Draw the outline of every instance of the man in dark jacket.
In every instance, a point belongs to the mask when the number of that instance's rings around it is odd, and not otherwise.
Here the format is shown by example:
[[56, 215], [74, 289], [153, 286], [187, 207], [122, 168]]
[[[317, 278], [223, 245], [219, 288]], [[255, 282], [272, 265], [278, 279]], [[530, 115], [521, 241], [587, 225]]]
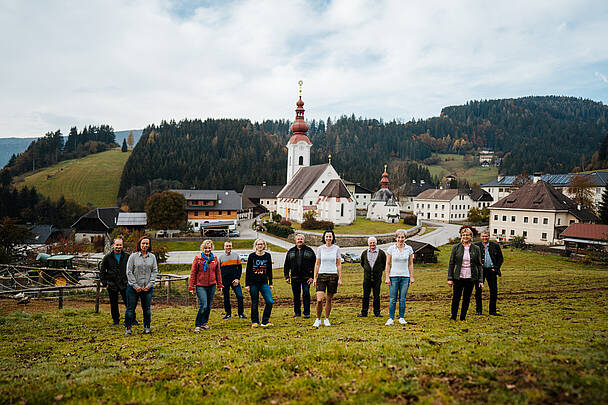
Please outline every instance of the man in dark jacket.
[[121, 295], [124, 304], [126, 307], [126, 294], [127, 282], [126, 267], [129, 256], [129, 254], [123, 251], [123, 240], [118, 238], [113, 241], [112, 252], [108, 253], [102, 260], [100, 267], [100, 280], [102, 284], [107, 290], [109, 296], [111, 313], [113, 319], [114, 325], [120, 324], [120, 313], [118, 305], [118, 295]]
[[286, 254], [284, 266], [284, 275], [287, 283], [291, 285], [294, 298], [294, 317], [302, 316], [300, 294], [302, 295], [304, 318], [310, 318], [310, 285], [313, 280], [316, 256], [313, 250], [304, 244], [305, 240], [304, 235], [298, 233], [295, 238], [296, 244]]
[[366, 317], [368, 313], [369, 305], [370, 292], [373, 292], [373, 307], [375, 317], [381, 317], [380, 308], [380, 292], [382, 281], [382, 274], [386, 265], [386, 256], [385, 252], [377, 247], [377, 241], [375, 237], [368, 237], [368, 244], [369, 248], [362, 252], [360, 262], [364, 272], [363, 289], [363, 300], [361, 313], [357, 316]]
[[[498, 243], [489, 240], [490, 236], [489, 232], [485, 231], [481, 233], [481, 241], [475, 244], [480, 248], [483, 267], [484, 279], [487, 280], [490, 292], [489, 315], [499, 316], [503, 315], [496, 310], [497, 299], [497, 276], [501, 276], [501, 267], [503, 263], [503, 255], [500, 247]], [[482, 289], [477, 284], [475, 288], [476, 311], [477, 315], [482, 315]]]

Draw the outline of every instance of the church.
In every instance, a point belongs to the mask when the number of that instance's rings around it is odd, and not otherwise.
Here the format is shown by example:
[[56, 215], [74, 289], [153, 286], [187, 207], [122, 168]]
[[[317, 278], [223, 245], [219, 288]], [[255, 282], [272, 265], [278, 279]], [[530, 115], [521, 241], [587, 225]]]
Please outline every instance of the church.
[[310, 166], [310, 151], [313, 144], [307, 136], [308, 126], [304, 120], [304, 104], [302, 100], [300, 87], [300, 94], [296, 110], [296, 118], [291, 128], [293, 134], [286, 147], [288, 151], [287, 168], [287, 183], [277, 196], [277, 212], [285, 219], [300, 223], [304, 221], [304, 214], [309, 211], [314, 211], [318, 220], [330, 221], [337, 225], [348, 225], [354, 223], [356, 216], [356, 203], [355, 199], [331, 164], [331, 155], [328, 163]]

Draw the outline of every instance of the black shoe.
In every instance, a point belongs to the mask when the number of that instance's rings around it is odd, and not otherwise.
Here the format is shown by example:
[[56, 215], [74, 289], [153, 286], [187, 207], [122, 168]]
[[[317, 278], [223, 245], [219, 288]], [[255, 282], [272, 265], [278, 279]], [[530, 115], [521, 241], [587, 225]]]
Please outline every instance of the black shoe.
[[494, 312], [496, 313], [490, 313], [490, 315], [495, 316], [503, 316], [503, 314], [499, 312]]
[[227, 314], [222, 318], [225, 319], [230, 319], [232, 318], [231, 315], [232, 314]]
[[243, 314], [239, 314], [239, 318], [242, 319], [247, 319], [247, 317]]
[[310, 318], [310, 314], [304, 314], [303, 318], [308, 319]]
[[299, 314], [295, 314], [294, 313], [293, 318], [301, 317], [301, 315]]
[[360, 313], [356, 316], [359, 317], [367, 317], [367, 315], [368, 314]]
[[477, 316], [481, 316], [482, 315], [482, 311], [477, 311], [476, 314]]
[[380, 317], [383, 316], [379, 313], [373, 315], [376, 317]]

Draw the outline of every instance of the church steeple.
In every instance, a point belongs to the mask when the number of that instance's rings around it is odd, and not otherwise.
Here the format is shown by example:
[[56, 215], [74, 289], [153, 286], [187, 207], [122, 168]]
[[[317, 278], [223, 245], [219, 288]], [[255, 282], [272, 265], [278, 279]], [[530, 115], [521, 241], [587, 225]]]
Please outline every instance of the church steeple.
[[386, 172], [387, 165], [384, 165], [384, 171], [382, 175], [382, 178], [380, 182], [381, 188], [388, 189], [389, 182], [388, 175], [387, 170]]
[[299, 87], [299, 98], [296, 104], [296, 117], [294, 122], [291, 127], [292, 135], [287, 144], [288, 153], [287, 176], [287, 184], [298, 170], [302, 167], [310, 166], [310, 149], [312, 144], [307, 136], [308, 126], [304, 120], [304, 103], [302, 99], [302, 88], [303, 80], [298, 81]]

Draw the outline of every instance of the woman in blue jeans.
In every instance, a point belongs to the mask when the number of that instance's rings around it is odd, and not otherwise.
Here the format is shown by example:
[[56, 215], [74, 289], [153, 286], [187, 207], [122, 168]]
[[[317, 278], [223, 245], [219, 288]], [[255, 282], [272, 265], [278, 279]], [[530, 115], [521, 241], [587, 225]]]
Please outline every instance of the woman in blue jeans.
[[404, 230], [400, 229], [396, 231], [396, 244], [389, 247], [386, 252], [387, 259], [386, 262], [386, 283], [389, 287], [390, 300], [389, 303], [389, 318], [384, 325], [394, 325], [394, 320], [396, 307], [397, 297], [399, 297], [399, 318], [398, 320], [400, 324], [406, 324], [404, 317], [406, 305], [406, 297], [410, 284], [414, 283], [413, 268], [414, 253], [412, 248], [405, 243], [406, 235]]
[[218, 259], [212, 252], [214, 246], [212, 240], [205, 240], [201, 245], [201, 254], [196, 256], [192, 264], [189, 287], [191, 294], [196, 293], [199, 303], [199, 309], [195, 321], [195, 327], [194, 331], [198, 333], [202, 329], [210, 329], [208, 322], [212, 303], [216, 288], [223, 288], [220, 265]]
[[158, 271], [158, 267], [156, 257], [152, 252], [151, 241], [148, 236], [142, 236], [137, 243], [137, 252], [129, 256], [126, 269], [128, 284], [126, 291], [127, 305], [127, 309], [125, 315], [125, 335], [131, 335], [132, 331], [131, 327], [135, 318], [135, 310], [138, 300], [141, 300], [143, 318], [144, 334], [151, 333], [151, 306], [153, 287], [157, 277]]
[[265, 305], [262, 317], [261, 327], [273, 326], [269, 321], [273, 305], [272, 288], [272, 261], [270, 253], [266, 252], [266, 242], [262, 239], [256, 239], [254, 246], [255, 251], [249, 255], [247, 263], [245, 280], [246, 288], [251, 296], [251, 316], [252, 328], [257, 328], [259, 324], [259, 314], [258, 310], [259, 294], [261, 293], [265, 301]]

